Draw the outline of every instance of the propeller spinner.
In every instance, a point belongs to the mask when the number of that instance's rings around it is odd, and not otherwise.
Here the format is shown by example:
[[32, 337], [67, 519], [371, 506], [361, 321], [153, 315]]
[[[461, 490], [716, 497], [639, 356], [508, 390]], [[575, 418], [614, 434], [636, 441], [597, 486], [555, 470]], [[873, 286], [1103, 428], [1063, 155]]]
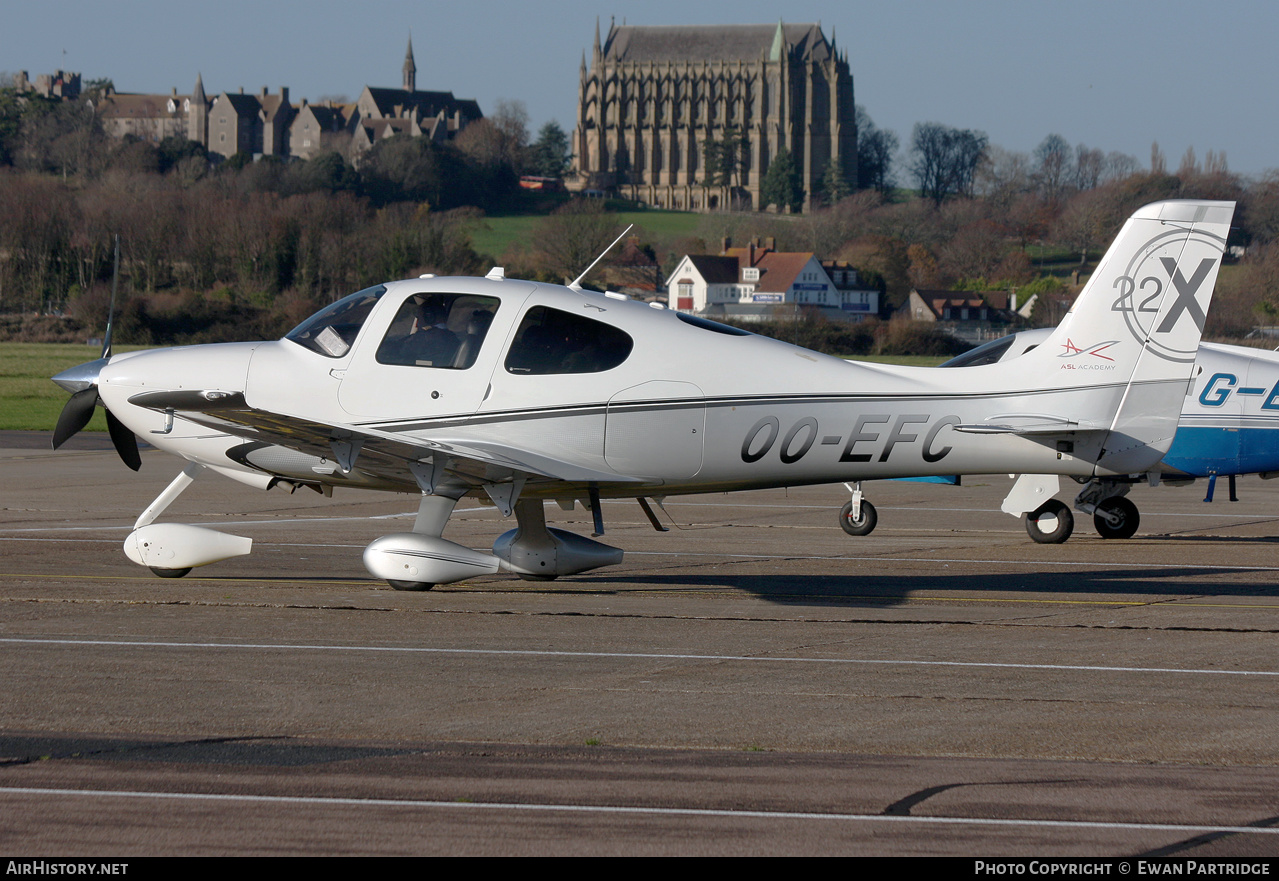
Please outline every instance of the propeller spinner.
[[[68, 369], [53, 377], [53, 381], [65, 389], [73, 393], [61, 412], [53, 435], [52, 446], [57, 449], [86, 426], [92, 417], [95, 405], [101, 404], [98, 388], [98, 376], [101, 370], [109, 361], [109, 356]], [[133, 470], [139, 470], [141, 462], [136, 436], [103, 405], [106, 412], [109, 433], [114, 446], [122, 461]]]

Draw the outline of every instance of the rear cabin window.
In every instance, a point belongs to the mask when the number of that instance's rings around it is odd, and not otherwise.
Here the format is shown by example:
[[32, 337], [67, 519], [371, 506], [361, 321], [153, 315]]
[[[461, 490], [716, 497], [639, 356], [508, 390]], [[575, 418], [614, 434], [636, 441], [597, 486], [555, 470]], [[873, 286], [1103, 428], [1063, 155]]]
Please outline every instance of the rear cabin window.
[[627, 333], [600, 321], [547, 307], [538, 306], [529, 310], [524, 317], [505, 360], [505, 368], [509, 373], [535, 375], [593, 373], [609, 370], [623, 363], [632, 351], [634, 341]]
[[472, 295], [433, 293], [412, 295], [402, 304], [376, 352], [376, 360], [382, 364], [453, 369], [467, 369], [474, 364], [500, 302], [497, 298]]

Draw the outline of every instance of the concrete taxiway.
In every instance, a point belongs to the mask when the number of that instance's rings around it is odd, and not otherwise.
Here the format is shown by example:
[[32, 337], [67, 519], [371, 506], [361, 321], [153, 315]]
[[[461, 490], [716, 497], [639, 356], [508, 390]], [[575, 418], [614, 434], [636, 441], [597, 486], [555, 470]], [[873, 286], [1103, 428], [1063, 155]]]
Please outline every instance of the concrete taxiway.
[[[254, 553], [165, 581], [130, 563], [119, 549], [136, 516], [179, 470], [178, 461], [150, 450], [136, 476], [98, 438], [53, 455], [42, 436], [0, 436], [0, 845], [8, 855], [285, 854], [840, 854], [1273, 856], [1279, 853], [1279, 649], [1279, 485], [1254, 478], [1240, 480], [1241, 502], [1202, 503], [1206, 485], [1134, 490], [1144, 521], [1136, 539], [1104, 542], [1081, 516], [1070, 543], [1038, 546], [998, 506], [1011, 481], [1001, 474], [960, 487], [891, 482], [866, 485], [881, 522], [871, 537], [846, 537], [834, 518], [847, 493], [837, 486], [667, 499], [669, 533], [655, 533], [634, 502], [605, 503], [606, 539], [628, 551], [623, 565], [545, 585], [498, 575], [418, 593], [394, 592], [365, 573], [359, 554], [374, 537], [408, 528], [416, 502], [409, 496], [256, 492], [215, 476], [201, 478], [164, 516], [253, 537]], [[511, 525], [489, 507], [464, 501], [445, 536], [480, 549]], [[547, 508], [555, 525], [589, 534], [590, 513]]]

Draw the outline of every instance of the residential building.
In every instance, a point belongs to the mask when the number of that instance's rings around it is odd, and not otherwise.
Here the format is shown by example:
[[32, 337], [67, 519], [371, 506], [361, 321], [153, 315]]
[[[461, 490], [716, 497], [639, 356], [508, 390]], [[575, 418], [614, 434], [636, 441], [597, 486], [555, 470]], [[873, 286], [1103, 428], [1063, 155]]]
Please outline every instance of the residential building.
[[768, 238], [763, 243], [754, 238], [747, 247], [732, 247], [727, 239], [721, 255], [685, 255], [667, 279], [670, 309], [712, 318], [733, 318], [746, 321], [755, 321], [810, 310], [833, 320], [857, 321], [878, 312], [879, 291], [859, 287], [855, 270], [846, 264], [838, 264], [842, 284], [837, 285], [831, 278], [822, 262], [811, 252], [777, 252]]
[[1012, 307], [1015, 302], [1009, 291], [992, 291], [980, 292], [913, 289], [907, 300], [897, 312], [899, 316], [913, 320], [940, 324], [953, 335], [970, 342], [976, 342], [1001, 336], [1008, 332], [1008, 325], [1017, 323], [1021, 318]]

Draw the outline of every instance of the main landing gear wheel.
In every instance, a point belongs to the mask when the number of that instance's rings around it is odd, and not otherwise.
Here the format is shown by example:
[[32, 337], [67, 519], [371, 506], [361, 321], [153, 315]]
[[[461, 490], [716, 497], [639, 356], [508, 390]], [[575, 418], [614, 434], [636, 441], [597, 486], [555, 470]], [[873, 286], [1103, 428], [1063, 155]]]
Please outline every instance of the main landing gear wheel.
[[875, 528], [877, 524], [877, 513], [875, 508], [870, 502], [862, 500], [860, 507], [860, 518], [855, 520], [852, 516], [852, 501], [845, 503], [839, 513], [839, 521], [842, 528], [846, 533], [852, 536], [864, 536], [870, 534]]
[[151, 566], [153, 567], [147, 567], [157, 576], [163, 578], [180, 578], [192, 571], [192, 567], [182, 568], [164, 568]]
[[430, 591], [435, 585], [435, 583], [421, 582], [401, 580], [388, 580], [388, 584], [394, 589], [398, 591]]
[[1067, 505], [1056, 499], [1050, 499], [1034, 511], [1023, 514], [1023, 523], [1028, 534], [1035, 542], [1047, 544], [1065, 542], [1073, 532], [1073, 515]]
[[[1094, 526], [1099, 535], [1104, 539], [1127, 539], [1132, 537], [1139, 527], [1140, 517], [1137, 507], [1125, 497], [1113, 497], [1102, 502], [1097, 506], [1099, 510], [1094, 515]], [[1117, 524], [1109, 522], [1101, 512], [1115, 515], [1120, 519]]]

